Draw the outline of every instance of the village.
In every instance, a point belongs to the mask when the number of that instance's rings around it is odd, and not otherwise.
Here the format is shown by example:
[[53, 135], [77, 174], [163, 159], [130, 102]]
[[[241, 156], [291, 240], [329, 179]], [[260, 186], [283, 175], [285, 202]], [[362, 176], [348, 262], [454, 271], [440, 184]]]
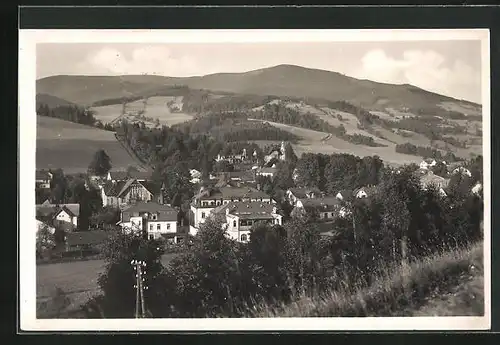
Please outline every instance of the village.
[[[104, 176], [86, 175], [85, 187], [92, 186], [100, 191], [102, 207], [113, 208], [119, 213], [119, 221], [113, 224], [103, 224], [99, 227], [79, 232], [80, 204], [52, 204], [49, 199], [36, 205], [37, 231], [48, 229], [53, 235], [58, 228], [63, 230], [63, 243], [59, 248], [59, 253], [70, 253], [96, 250], [108, 237], [110, 229], [118, 229], [129, 234], [146, 233], [148, 239], [163, 239], [170, 244], [179, 244], [196, 235], [201, 225], [209, 218], [217, 218], [221, 220], [227, 236], [239, 242], [249, 242], [251, 227], [260, 222], [271, 224], [283, 225], [284, 220], [283, 213], [279, 206], [283, 202], [289, 204], [291, 217], [316, 217], [316, 221], [325, 226], [321, 236], [331, 236], [331, 226], [335, 219], [345, 217], [349, 214], [348, 203], [354, 199], [368, 199], [377, 193], [377, 186], [368, 185], [352, 190], [339, 190], [335, 195], [328, 195], [316, 188], [292, 187], [285, 191], [284, 200], [276, 200], [264, 191], [258, 181], [260, 176], [272, 180], [277, 172], [276, 163], [286, 160], [285, 142], [280, 148], [267, 153], [262, 166], [257, 165], [256, 153], [248, 154], [245, 149], [240, 154], [224, 156], [219, 154], [215, 161], [233, 164], [234, 170], [226, 172], [211, 172], [208, 179], [203, 180], [201, 171], [190, 169], [191, 182], [196, 192], [191, 201], [188, 217], [179, 217], [180, 210], [166, 202], [165, 193], [166, 184], [159, 185], [151, 180], [151, 174], [147, 172], [110, 171]], [[423, 190], [432, 185], [437, 187], [440, 194], [446, 196], [451, 175], [460, 174], [470, 177], [471, 173], [468, 169], [456, 164], [450, 164], [432, 159], [424, 159], [415, 172], [420, 181]], [[36, 190], [50, 190], [53, 175], [51, 171], [40, 170], [36, 172]], [[432, 170], [439, 164], [446, 169], [446, 177], [435, 174]], [[482, 192], [482, 185], [478, 181], [470, 192], [477, 195]], [[298, 179], [296, 168], [292, 180]]]

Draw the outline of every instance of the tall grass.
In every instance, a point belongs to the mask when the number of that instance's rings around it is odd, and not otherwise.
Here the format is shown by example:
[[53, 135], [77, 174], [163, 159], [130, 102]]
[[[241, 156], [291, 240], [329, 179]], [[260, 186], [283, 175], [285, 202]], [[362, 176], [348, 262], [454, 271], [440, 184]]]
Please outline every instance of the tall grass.
[[[437, 314], [444, 315], [450, 314], [449, 309], [453, 308], [453, 316], [466, 315], [471, 315], [471, 308], [476, 315], [484, 315], [483, 283], [483, 242], [464, 248], [454, 248], [413, 261], [407, 264], [391, 265], [381, 267], [378, 273], [374, 273], [371, 286], [365, 286], [361, 283], [340, 288], [321, 295], [311, 297], [303, 296], [296, 299], [292, 303], [273, 306], [264, 303], [247, 310], [247, 317], [359, 317], [382, 316], [405, 316]], [[434, 308], [429, 303], [432, 299], [449, 294], [458, 286], [462, 288]], [[470, 304], [467, 300], [474, 299], [474, 303]]]

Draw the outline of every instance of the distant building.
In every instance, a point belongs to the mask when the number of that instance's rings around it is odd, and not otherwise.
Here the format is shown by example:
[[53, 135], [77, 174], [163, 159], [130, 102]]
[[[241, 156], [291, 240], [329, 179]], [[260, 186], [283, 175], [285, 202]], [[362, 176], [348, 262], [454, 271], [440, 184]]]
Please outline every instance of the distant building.
[[276, 174], [277, 170], [277, 168], [275, 167], [264, 167], [256, 169], [256, 175], [259, 176], [263, 176], [270, 177], [272, 180]]
[[354, 190], [353, 195], [354, 197], [358, 199], [365, 198], [372, 196], [377, 192], [377, 188], [374, 186], [365, 186]]
[[472, 194], [479, 196], [481, 196], [481, 195], [483, 191], [483, 185], [479, 182], [473, 186], [471, 190]]
[[282, 216], [277, 213], [277, 209], [275, 205], [267, 203], [253, 201], [255, 202], [232, 202], [220, 206], [214, 209], [210, 216], [217, 217], [221, 217], [225, 223], [223, 225], [226, 230], [226, 233], [230, 238], [240, 242], [248, 242], [250, 238], [250, 230], [252, 226], [259, 223], [263, 223], [277, 225], [282, 225]]
[[471, 171], [464, 167], [461, 167], [461, 166], [456, 168], [452, 171], [452, 174], [460, 174], [464, 176], [472, 177]]
[[419, 165], [420, 169], [424, 169], [426, 170], [435, 166], [436, 166], [437, 163], [435, 159], [424, 159]]
[[116, 224], [121, 226], [125, 233], [137, 233], [146, 232], [149, 239], [157, 239], [161, 237], [165, 234], [169, 234], [173, 236], [173, 240], [176, 244], [178, 241], [177, 225], [178, 213], [175, 209], [167, 205], [162, 205], [155, 202], [139, 202], [136, 204], [124, 209], [121, 213], [120, 221]]
[[201, 172], [195, 169], [191, 169], [190, 172], [191, 179], [190, 182], [194, 184], [197, 184], [201, 182], [202, 174]]
[[438, 192], [445, 197], [446, 193], [445, 191], [448, 186], [450, 180], [434, 174], [431, 170], [427, 174], [423, 174], [420, 178], [421, 187], [425, 190], [430, 186], [432, 185], [438, 188]]
[[306, 215], [308, 216], [317, 217], [321, 220], [330, 220], [345, 215], [346, 211], [342, 209], [340, 201], [338, 198], [329, 196], [329, 197], [310, 198], [298, 200], [292, 212], [293, 216], [302, 216]]
[[52, 180], [53, 176], [53, 175], [50, 171], [42, 170], [38, 170], [35, 172], [36, 186], [37, 188], [46, 189], [50, 189], [50, 184]]
[[290, 188], [290, 189], [286, 191], [286, 197], [289, 202], [292, 206], [296, 206], [297, 202], [302, 199], [305, 199], [321, 197], [323, 196], [323, 193], [317, 188]]

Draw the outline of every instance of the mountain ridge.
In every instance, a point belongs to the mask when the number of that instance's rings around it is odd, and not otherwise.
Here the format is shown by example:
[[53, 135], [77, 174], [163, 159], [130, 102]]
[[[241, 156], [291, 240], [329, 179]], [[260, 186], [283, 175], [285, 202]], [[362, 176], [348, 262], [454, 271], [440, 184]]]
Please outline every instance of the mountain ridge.
[[184, 85], [192, 89], [199, 89], [240, 94], [270, 95], [282, 97], [291, 97], [320, 98], [332, 101], [344, 100], [374, 110], [384, 108], [388, 106], [399, 108], [403, 107], [416, 108], [438, 104], [442, 102], [456, 102], [475, 107], [482, 107], [473, 101], [463, 100], [440, 94], [408, 84], [391, 84], [356, 78], [344, 75], [338, 72], [286, 64], [281, 64], [275, 66], [237, 73], [214, 73], [201, 76], [181, 77], [175, 77], [156, 75], [128, 75], [106, 76], [60, 75], [41, 78], [37, 80], [37, 92], [48, 94], [79, 104], [89, 104], [102, 99], [144, 94], [163, 87], [178, 85]]

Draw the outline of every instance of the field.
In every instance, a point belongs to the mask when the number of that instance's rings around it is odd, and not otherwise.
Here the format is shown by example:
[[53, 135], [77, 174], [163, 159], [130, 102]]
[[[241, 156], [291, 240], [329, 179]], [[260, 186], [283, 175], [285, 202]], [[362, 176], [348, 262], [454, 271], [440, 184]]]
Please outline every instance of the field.
[[[44, 264], [36, 266], [36, 289], [37, 301], [41, 301], [45, 300], [51, 296], [56, 288], [61, 288], [72, 301], [72, 306], [76, 307], [80, 305], [93, 295], [99, 293], [100, 289], [97, 282], [99, 275], [103, 272], [105, 263], [103, 260], [90, 260], [86, 261], [77, 261], [64, 263]], [[168, 265], [174, 254], [167, 254], [162, 257], [163, 266]]]
[[369, 286], [351, 286], [330, 292], [322, 296], [305, 297], [299, 298], [290, 304], [277, 307], [271, 307], [263, 304], [255, 308], [248, 317], [326, 317], [363, 316], [367, 317], [388, 316], [484, 316], [484, 286], [483, 243], [477, 243], [467, 248], [451, 248], [447, 251], [418, 259], [407, 266], [399, 265], [381, 267], [380, 272], [375, 274], [375, 281]]
[[139, 168], [143, 168], [140, 162], [132, 156], [127, 151], [116, 139], [113, 132], [101, 130], [96, 128], [48, 117], [37, 116], [36, 162], [37, 169], [54, 169], [61, 168], [67, 173], [75, 173], [87, 171], [88, 166], [92, 159], [95, 152], [100, 149], [104, 149], [111, 159], [111, 163], [114, 170], [125, 170], [128, 166], [133, 165]]
[[[168, 102], [172, 102], [174, 107], [182, 110], [182, 97], [168, 96], [157, 96], [153, 97], [149, 97], [146, 101], [142, 100], [127, 103], [125, 109], [127, 120], [134, 121], [134, 117], [137, 112], [144, 111], [143, 116], [154, 120], [158, 118], [160, 122], [160, 124], [170, 126], [179, 123], [191, 120], [193, 116], [180, 112], [172, 112], [170, 108], [167, 105]], [[121, 115], [123, 108], [122, 104], [106, 105], [92, 108], [95, 113], [94, 117], [104, 123], [109, 123], [116, 119]]]
[[291, 144], [298, 158], [304, 153], [323, 153], [327, 154], [340, 153], [349, 153], [363, 157], [377, 155], [383, 160], [393, 164], [418, 163], [422, 160], [420, 157], [402, 154], [395, 152], [393, 144], [387, 147], [372, 147], [357, 145], [345, 141], [326, 133], [292, 126], [273, 122], [265, 121], [276, 127], [290, 132], [302, 138], [297, 144]]

